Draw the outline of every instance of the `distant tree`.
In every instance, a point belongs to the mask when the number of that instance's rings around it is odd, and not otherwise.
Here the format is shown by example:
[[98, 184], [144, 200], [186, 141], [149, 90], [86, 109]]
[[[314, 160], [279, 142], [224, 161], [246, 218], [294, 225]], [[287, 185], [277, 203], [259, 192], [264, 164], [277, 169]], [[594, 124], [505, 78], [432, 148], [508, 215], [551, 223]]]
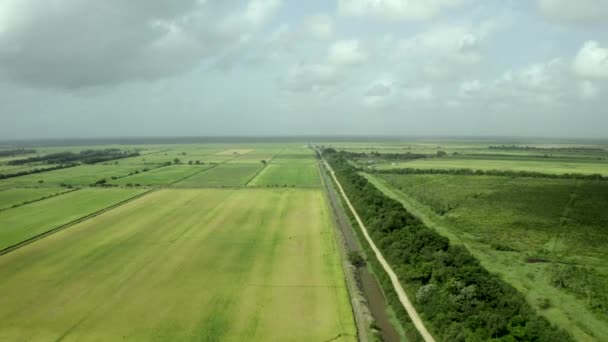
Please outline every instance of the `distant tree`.
[[447, 153], [444, 151], [437, 151], [436, 155], [438, 156], [436, 157], [443, 157], [447, 156]]
[[187, 164], [192, 165], [193, 163], [193, 161], [191, 160], [187, 162], [189, 163]]
[[199, 165], [200, 164], [200, 160], [196, 160], [195, 164]]
[[173, 162], [175, 163], [173, 164], [179, 164], [180, 163], [180, 159], [179, 158], [175, 158]]
[[44, 183], [44, 180], [39, 180], [38, 183]]
[[265, 160], [261, 160], [261, 162], [263, 165], [267, 165], [267, 161]]

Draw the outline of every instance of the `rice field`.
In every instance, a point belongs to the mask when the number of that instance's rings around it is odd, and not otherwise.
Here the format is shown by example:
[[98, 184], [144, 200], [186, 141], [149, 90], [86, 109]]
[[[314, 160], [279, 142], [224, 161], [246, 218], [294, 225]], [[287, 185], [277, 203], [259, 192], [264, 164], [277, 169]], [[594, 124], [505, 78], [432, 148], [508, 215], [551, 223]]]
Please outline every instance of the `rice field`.
[[217, 189], [193, 190], [167, 190], [154, 192], [1, 257], [0, 264], [0, 340], [13, 341], [63, 340], [68, 341], [114, 340], [295, 341], [356, 341], [356, 332], [326, 199], [321, 190]]
[[182, 187], [194, 187], [217, 186], [244, 186], [265, 166], [260, 163], [250, 163], [242, 164], [224, 163], [197, 174], [175, 184], [175, 186]]
[[0, 250], [18, 243], [103, 209], [130, 198], [144, 191], [141, 190], [121, 189], [100, 189], [88, 188], [71, 192], [15, 208], [8, 209], [0, 212]]
[[146, 172], [143, 172], [130, 176], [111, 181], [110, 184], [125, 185], [142, 185], [146, 186], [163, 185], [168, 185], [172, 184], [201, 172], [211, 167], [211, 165], [172, 165], [154, 169]]
[[270, 164], [255, 177], [248, 185], [253, 186], [320, 186], [321, 182], [316, 163], [288, 163], [284, 164]]

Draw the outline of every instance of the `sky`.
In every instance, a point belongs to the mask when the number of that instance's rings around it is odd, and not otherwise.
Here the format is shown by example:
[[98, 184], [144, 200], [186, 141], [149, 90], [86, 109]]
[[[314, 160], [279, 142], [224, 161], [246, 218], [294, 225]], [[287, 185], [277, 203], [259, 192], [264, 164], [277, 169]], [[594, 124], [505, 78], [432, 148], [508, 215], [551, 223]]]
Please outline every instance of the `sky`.
[[0, 140], [37, 138], [175, 136], [397, 135], [402, 136], [510, 136], [533, 137], [608, 138], [608, 0], [599, 0], [209, 0], [0, 0]]

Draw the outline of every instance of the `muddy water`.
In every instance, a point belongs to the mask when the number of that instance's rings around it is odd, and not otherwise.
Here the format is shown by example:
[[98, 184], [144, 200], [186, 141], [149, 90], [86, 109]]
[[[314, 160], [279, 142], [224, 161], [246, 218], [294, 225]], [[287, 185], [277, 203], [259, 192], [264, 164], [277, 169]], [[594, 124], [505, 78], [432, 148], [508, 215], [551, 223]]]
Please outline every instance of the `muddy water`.
[[[365, 267], [358, 267], [356, 271], [357, 284], [360, 290], [367, 301], [367, 305], [376, 325], [380, 330], [383, 340], [389, 342], [396, 342], [400, 341], [399, 335], [395, 328], [390, 321], [387, 312], [388, 305], [381, 288], [375, 276]], [[334, 212], [337, 224], [341, 231], [346, 245], [347, 252], [354, 251], [363, 252], [358, 242], [349, 219], [341, 205], [337, 194], [331, 182], [326, 175], [325, 172], [321, 172], [324, 178], [329, 197], [330, 203]]]

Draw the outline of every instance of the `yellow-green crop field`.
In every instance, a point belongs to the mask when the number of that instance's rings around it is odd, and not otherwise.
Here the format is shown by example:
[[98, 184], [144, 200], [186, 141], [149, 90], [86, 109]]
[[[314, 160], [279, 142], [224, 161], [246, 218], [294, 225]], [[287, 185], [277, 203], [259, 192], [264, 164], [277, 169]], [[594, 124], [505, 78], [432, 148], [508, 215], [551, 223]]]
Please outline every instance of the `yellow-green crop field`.
[[0, 341], [116, 341], [174, 341], [178, 340], [217, 341], [302, 341], [355, 340], [355, 328], [325, 194], [319, 189], [166, 189], [153, 192], [109, 211], [0, 257]]

